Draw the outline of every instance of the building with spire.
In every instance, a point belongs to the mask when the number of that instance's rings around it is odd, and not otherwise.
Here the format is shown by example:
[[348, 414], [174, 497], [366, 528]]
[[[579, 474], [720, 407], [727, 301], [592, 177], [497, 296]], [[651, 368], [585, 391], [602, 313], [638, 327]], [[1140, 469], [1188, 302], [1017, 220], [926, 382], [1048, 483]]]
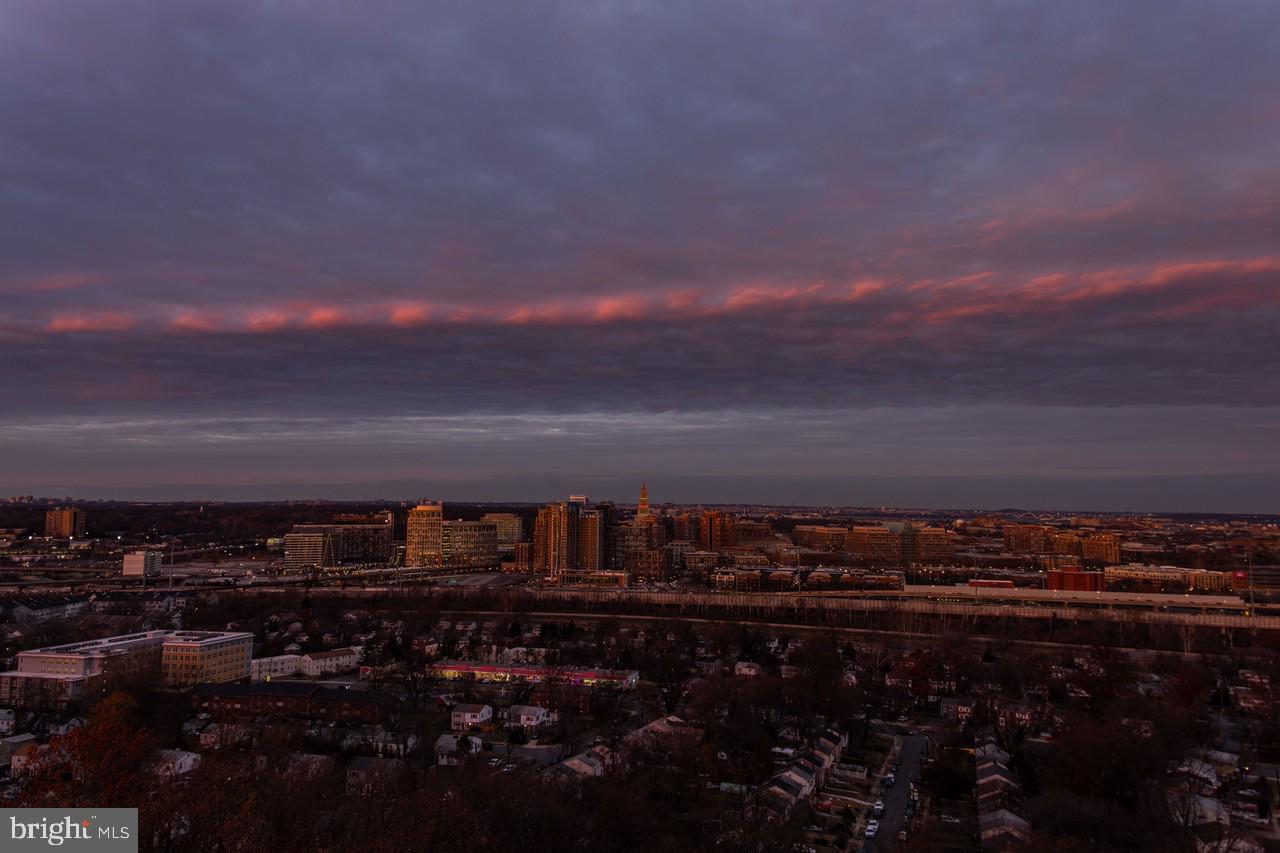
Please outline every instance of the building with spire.
[[639, 495], [639, 499], [636, 516], [638, 518], [648, 518], [650, 515], [649, 500], [648, 496], [647, 483], [642, 483]]

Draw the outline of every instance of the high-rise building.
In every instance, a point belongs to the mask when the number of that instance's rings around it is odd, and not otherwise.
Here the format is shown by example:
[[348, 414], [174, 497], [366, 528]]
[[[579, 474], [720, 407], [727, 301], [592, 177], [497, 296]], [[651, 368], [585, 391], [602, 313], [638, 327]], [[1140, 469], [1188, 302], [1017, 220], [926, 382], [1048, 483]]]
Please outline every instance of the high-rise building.
[[648, 518], [650, 515], [649, 498], [648, 494], [647, 483], [642, 483], [640, 490], [636, 516], [638, 518]]
[[294, 569], [354, 565], [385, 565], [391, 562], [393, 517], [389, 513], [372, 516], [345, 516], [342, 522], [322, 524], [295, 524], [291, 532], [284, 537], [286, 567]]
[[428, 502], [409, 510], [406, 532], [406, 543], [405, 566], [410, 567], [443, 568], [442, 532], [443, 528], [443, 504], [439, 502]]
[[932, 527], [917, 527], [912, 524], [906, 524], [900, 533], [902, 559], [911, 563], [934, 564], [949, 562], [954, 557], [954, 545], [951, 535], [944, 528]]
[[139, 550], [126, 553], [123, 558], [122, 573], [124, 577], [147, 577], [159, 574], [161, 569], [163, 558], [161, 552], [152, 550]]
[[1053, 554], [1081, 556], [1081, 545], [1082, 541], [1080, 536], [1074, 533], [1063, 532], [1053, 534], [1052, 538]]
[[163, 683], [167, 686], [186, 686], [203, 683], [220, 683], [245, 680], [249, 677], [253, 646], [253, 634], [203, 631], [172, 631], [164, 642], [161, 666]]
[[497, 546], [500, 553], [509, 554], [513, 552], [517, 543], [523, 541], [523, 520], [519, 515], [508, 513], [487, 513], [482, 516], [482, 521], [495, 523], [497, 531]]
[[563, 580], [579, 571], [578, 544], [578, 527], [580, 512], [580, 504], [565, 501], [548, 505], [539, 510], [535, 525], [533, 562], [535, 571], [555, 580]]
[[603, 570], [604, 542], [603, 514], [595, 508], [580, 513], [578, 526], [577, 549], [579, 570], [585, 572], [597, 572]]
[[847, 527], [832, 525], [797, 525], [793, 532], [793, 541], [799, 546], [823, 551], [838, 552], [845, 550], [848, 531]]
[[943, 528], [935, 527], [926, 527], [920, 529], [918, 533], [918, 552], [917, 561], [926, 564], [936, 564], [949, 563], [954, 557], [955, 546], [953, 535]]
[[1114, 534], [1099, 533], [1090, 535], [1082, 540], [1081, 556], [1086, 560], [1091, 560], [1108, 564], [1120, 563], [1120, 541]]
[[605, 571], [621, 571], [623, 562], [622, 551], [622, 527], [617, 506], [611, 501], [603, 501], [595, 506], [594, 510], [600, 514], [601, 536], [601, 568]]
[[85, 536], [87, 525], [85, 512], [78, 507], [59, 507], [47, 511], [45, 521], [45, 536], [57, 538], [80, 538]]
[[734, 517], [721, 511], [713, 511], [709, 510], [703, 512], [700, 521], [700, 539], [703, 549], [713, 551], [720, 551], [736, 545], [736, 529]]
[[495, 567], [498, 563], [497, 528], [494, 522], [453, 520], [444, 522], [441, 527], [441, 566], [446, 569], [478, 569]]
[[284, 564], [286, 569], [298, 571], [311, 568], [319, 568], [334, 565], [328, 549], [329, 539], [323, 532], [292, 532], [284, 535]]
[[847, 549], [850, 555], [860, 559], [876, 563], [895, 563], [900, 561], [902, 556], [901, 548], [902, 544], [899, 534], [883, 526], [855, 526], [849, 529]]
[[1003, 530], [1006, 551], [1013, 553], [1034, 554], [1047, 552], [1052, 550], [1052, 539], [1053, 529], [1040, 525], [1016, 524], [1005, 524]]
[[521, 541], [517, 543], [513, 551], [513, 563], [512, 567], [515, 572], [524, 573], [533, 571], [533, 543]]
[[692, 512], [683, 512], [675, 515], [672, 520], [673, 528], [673, 539], [678, 540], [696, 542], [700, 540], [700, 516]]
[[175, 687], [207, 682], [228, 682], [249, 678], [254, 634], [241, 632], [185, 631], [154, 630], [19, 652], [16, 669], [0, 673], [0, 704], [31, 707], [58, 707], [83, 696], [92, 681], [104, 676], [161, 677], [165, 686]]

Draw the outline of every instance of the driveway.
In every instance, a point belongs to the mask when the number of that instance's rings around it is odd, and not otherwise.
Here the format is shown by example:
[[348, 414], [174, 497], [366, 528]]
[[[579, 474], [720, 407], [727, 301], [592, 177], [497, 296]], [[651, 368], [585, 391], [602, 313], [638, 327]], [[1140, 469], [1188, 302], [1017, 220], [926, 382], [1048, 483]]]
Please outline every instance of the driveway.
[[919, 779], [921, 772], [921, 758], [927, 739], [924, 735], [904, 736], [899, 757], [899, 771], [895, 774], [896, 780], [894, 787], [884, 789], [879, 798], [884, 802], [884, 812], [880, 819], [880, 828], [878, 838], [864, 840], [864, 849], [870, 853], [881, 853], [894, 849], [897, 831], [905, 822], [905, 811], [910, 798], [910, 781]]

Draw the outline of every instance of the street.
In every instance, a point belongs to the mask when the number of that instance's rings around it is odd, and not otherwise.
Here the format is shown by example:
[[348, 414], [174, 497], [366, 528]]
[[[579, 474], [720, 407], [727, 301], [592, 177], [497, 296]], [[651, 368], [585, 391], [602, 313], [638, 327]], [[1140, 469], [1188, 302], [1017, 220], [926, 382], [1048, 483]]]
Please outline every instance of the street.
[[924, 735], [903, 735], [899, 762], [899, 770], [896, 774], [896, 782], [893, 787], [885, 788], [879, 798], [884, 802], [884, 812], [880, 819], [880, 829], [877, 838], [865, 840], [864, 849], [870, 853], [879, 853], [893, 849], [899, 828], [905, 823], [905, 811], [910, 800], [910, 782], [919, 778], [921, 770], [921, 758], [927, 739]]

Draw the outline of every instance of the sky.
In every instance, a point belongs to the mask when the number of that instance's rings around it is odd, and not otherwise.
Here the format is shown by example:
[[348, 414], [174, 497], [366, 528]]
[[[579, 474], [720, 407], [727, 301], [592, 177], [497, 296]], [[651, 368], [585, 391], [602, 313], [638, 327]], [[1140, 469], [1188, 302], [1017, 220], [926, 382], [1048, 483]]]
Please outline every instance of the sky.
[[1069, 3], [974, 0], [480, 3], [292, 0], [12, 0], [0, 5], [0, 493], [142, 498], [429, 497], [458, 500], [552, 500], [572, 490], [629, 500], [644, 479], [656, 501], [1280, 512], [1280, 6], [1272, 0], [1073, 0]]

